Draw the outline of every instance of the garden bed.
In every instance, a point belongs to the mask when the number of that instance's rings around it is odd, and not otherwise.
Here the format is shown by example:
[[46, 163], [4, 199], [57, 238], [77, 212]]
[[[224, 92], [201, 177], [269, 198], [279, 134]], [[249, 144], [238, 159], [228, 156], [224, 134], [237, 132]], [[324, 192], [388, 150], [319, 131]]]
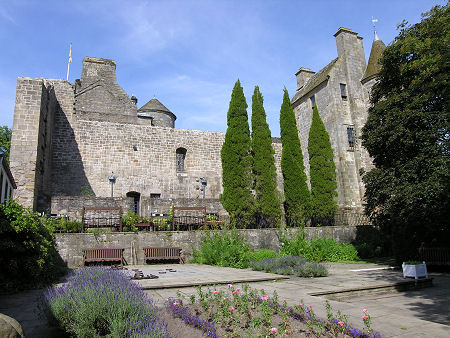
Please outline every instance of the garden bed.
[[348, 317], [341, 313], [333, 314], [330, 304], [326, 301], [327, 320], [317, 318], [312, 307], [301, 303], [292, 307], [288, 306], [286, 301], [280, 301], [276, 293], [271, 296], [265, 294], [264, 290], [251, 289], [246, 283], [240, 288], [234, 288], [230, 283], [227, 290], [220, 290], [214, 287], [204, 289], [197, 287], [197, 296], [193, 295], [187, 297], [178, 291], [176, 298], [170, 298], [166, 304], [166, 311], [179, 321], [182, 320], [187, 326], [198, 328], [199, 334], [210, 337], [255, 337], [296, 336], [311, 337], [315, 336], [372, 337], [381, 337], [378, 333], [373, 332], [370, 326], [370, 316], [364, 308], [362, 317], [366, 330], [362, 331], [352, 327], [348, 323]]

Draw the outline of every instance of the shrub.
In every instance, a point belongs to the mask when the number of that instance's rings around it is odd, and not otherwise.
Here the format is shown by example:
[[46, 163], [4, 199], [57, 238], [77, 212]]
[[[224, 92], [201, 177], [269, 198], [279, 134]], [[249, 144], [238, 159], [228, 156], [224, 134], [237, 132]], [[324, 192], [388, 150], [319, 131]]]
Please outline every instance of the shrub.
[[50, 288], [44, 293], [44, 310], [49, 320], [54, 322], [72, 335], [79, 337], [107, 336], [114, 337], [136, 337], [140, 336], [151, 337], [167, 337], [168, 333], [165, 324], [156, 317], [155, 308], [152, 302], [138, 285], [132, 282], [120, 271], [99, 267], [85, 267], [77, 270], [68, 278], [68, 282], [63, 286]]
[[82, 227], [81, 222], [73, 220], [74, 221], [70, 221], [66, 219], [62, 218], [57, 218], [48, 220], [52, 223], [54, 232], [70, 232], [68, 233], [80, 232]]
[[275, 251], [267, 249], [261, 249], [256, 251], [248, 253], [248, 260], [251, 261], [256, 261], [268, 259], [277, 257], [278, 255]]
[[142, 218], [137, 214], [134, 213], [130, 211], [128, 211], [122, 218], [122, 228], [124, 232], [130, 231], [137, 232], [138, 229], [135, 225], [138, 223], [142, 222]]
[[331, 238], [322, 238], [312, 239], [311, 241], [307, 241], [302, 234], [298, 234], [295, 239], [291, 240], [287, 238], [282, 238], [281, 255], [293, 255], [305, 257], [307, 259], [313, 261], [326, 261], [330, 262], [347, 261], [351, 261], [358, 260], [357, 249], [351, 244], [339, 243], [335, 240]]
[[316, 262], [310, 262], [305, 259], [306, 258], [295, 256], [290, 255], [277, 258], [270, 258], [265, 260], [253, 261], [250, 262], [250, 267], [255, 270], [260, 271], [264, 271], [277, 274], [290, 275], [294, 275], [302, 277], [318, 277], [327, 276], [328, 274], [326, 267]]
[[225, 267], [244, 268], [248, 267], [248, 257], [250, 249], [244, 239], [236, 230], [221, 232], [214, 232], [208, 233], [203, 237], [199, 250], [194, 250], [193, 254], [194, 258], [191, 262], [194, 263], [223, 266]]
[[2, 291], [11, 291], [26, 288], [40, 286], [54, 281], [66, 273], [66, 268], [56, 249], [56, 245], [53, 233], [53, 225], [51, 220], [40, 216], [35, 212], [24, 208], [10, 199], [6, 204], [0, 205], [0, 286]]

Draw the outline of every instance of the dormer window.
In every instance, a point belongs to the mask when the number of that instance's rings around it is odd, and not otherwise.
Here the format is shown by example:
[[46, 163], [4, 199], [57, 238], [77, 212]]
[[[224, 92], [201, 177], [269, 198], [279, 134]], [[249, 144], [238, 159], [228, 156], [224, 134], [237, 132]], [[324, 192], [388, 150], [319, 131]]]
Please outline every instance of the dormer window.
[[342, 100], [347, 100], [347, 97], [346, 84], [340, 83], [340, 91]]

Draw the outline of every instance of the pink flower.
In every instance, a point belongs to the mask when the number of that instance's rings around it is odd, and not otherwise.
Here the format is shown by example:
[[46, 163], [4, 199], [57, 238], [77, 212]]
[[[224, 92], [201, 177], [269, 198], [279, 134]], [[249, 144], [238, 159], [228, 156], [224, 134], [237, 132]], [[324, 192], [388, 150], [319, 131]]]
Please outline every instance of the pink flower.
[[310, 304], [309, 308], [312, 309], [312, 306]]
[[230, 306], [229, 309], [230, 311], [234, 311], [236, 309], [232, 306]]
[[368, 319], [368, 316], [366, 315], [365, 314], [362, 318], [364, 321]]
[[362, 311], [363, 313], [367, 313], [368, 310], [367, 309], [363, 309]]
[[178, 306], [179, 304], [179, 302], [175, 302], [174, 301], [173, 306]]
[[277, 328], [273, 327], [275, 328], [271, 328], [270, 331], [273, 335], [274, 334], [277, 332]]
[[343, 321], [339, 321], [337, 324], [341, 326], [345, 325], [344, 324], [344, 322]]
[[304, 305], [302, 304], [300, 304], [297, 306], [301, 307]]
[[263, 296], [263, 300], [268, 300], [269, 296], [268, 294], [267, 294]]
[[235, 294], [239, 291], [236, 291], [238, 290], [234, 291], [231, 293]]
[[213, 292], [216, 294], [219, 294], [219, 291], [217, 290]]
[[240, 291], [240, 288], [237, 288], [236, 290], [237, 292]]
[[232, 286], [232, 284], [228, 284], [228, 287], [231, 288]]

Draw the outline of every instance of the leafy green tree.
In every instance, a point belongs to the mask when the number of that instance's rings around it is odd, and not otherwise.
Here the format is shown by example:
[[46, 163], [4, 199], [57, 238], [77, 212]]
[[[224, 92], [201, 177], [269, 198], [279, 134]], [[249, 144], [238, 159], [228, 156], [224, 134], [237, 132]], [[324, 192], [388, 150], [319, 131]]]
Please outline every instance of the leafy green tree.
[[450, 55], [450, 25], [449, 4], [442, 7], [437, 6], [424, 14], [421, 22], [409, 27], [405, 21], [399, 26], [400, 31], [394, 42], [387, 47], [380, 62], [382, 67], [372, 91], [368, 119], [362, 133], [363, 144], [372, 156], [375, 168], [362, 177], [366, 187], [367, 213], [375, 224], [379, 226], [391, 242], [397, 261], [414, 258], [420, 246], [449, 246], [450, 194], [450, 117], [449, 93]]
[[311, 198], [307, 183], [300, 141], [298, 135], [295, 116], [291, 105], [287, 89], [284, 89], [283, 101], [280, 112], [280, 130], [282, 145], [281, 167], [284, 181], [284, 189], [286, 222], [288, 226], [304, 226], [311, 216]]
[[9, 156], [11, 141], [11, 129], [10, 129], [6, 126], [0, 126], [0, 153], [3, 153], [7, 161], [9, 162]]
[[318, 112], [316, 104], [313, 109], [312, 122], [309, 133], [308, 147], [310, 170], [310, 178], [313, 216], [313, 223], [318, 224], [324, 223], [327, 224], [332, 220], [337, 209], [337, 204], [335, 198], [337, 194], [336, 172], [333, 153], [330, 141], [329, 135]]
[[278, 226], [281, 225], [281, 214], [280, 203], [277, 192], [276, 168], [274, 162], [271, 133], [268, 125], [266, 121], [266, 114], [263, 105], [263, 98], [258, 86], [255, 86], [254, 93], [252, 99], [252, 116], [251, 120], [252, 128], [252, 139], [251, 144], [253, 159], [253, 170], [255, 197], [255, 206], [258, 222], [267, 222], [270, 224]]
[[250, 148], [250, 134], [248, 120], [246, 100], [239, 79], [233, 89], [227, 117], [227, 129], [224, 142], [221, 150], [222, 170], [222, 178], [223, 192], [220, 197], [222, 204], [229, 214], [232, 225], [243, 227], [248, 226], [253, 220], [253, 209], [254, 199], [251, 192], [252, 180], [252, 160]]

